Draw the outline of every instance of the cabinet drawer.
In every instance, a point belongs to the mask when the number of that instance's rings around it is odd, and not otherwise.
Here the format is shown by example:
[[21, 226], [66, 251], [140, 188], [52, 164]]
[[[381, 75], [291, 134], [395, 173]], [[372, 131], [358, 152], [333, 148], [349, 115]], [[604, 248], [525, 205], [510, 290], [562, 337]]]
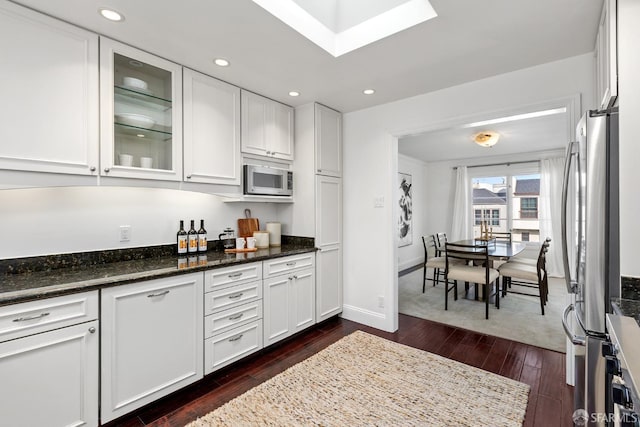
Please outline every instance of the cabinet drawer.
[[214, 371], [261, 349], [262, 347], [262, 320], [258, 320], [243, 326], [239, 327], [205, 340], [205, 375]]
[[89, 292], [69, 295], [13, 305], [0, 307], [0, 342], [67, 326], [98, 319], [98, 291]]
[[255, 281], [250, 283], [237, 285], [232, 287], [222, 289], [211, 292], [205, 294], [205, 315], [207, 315], [231, 308], [252, 301], [262, 298], [262, 281]]
[[314, 267], [315, 253], [306, 253], [304, 254], [281, 258], [271, 261], [264, 261], [264, 277], [266, 278], [284, 274], [304, 268]]
[[230, 309], [215, 313], [205, 317], [205, 338], [209, 338], [215, 335], [262, 318], [262, 311], [263, 307], [261, 299], [250, 303], [241, 305]]
[[220, 289], [238, 284], [262, 279], [262, 263], [256, 262], [257, 263], [244, 264], [237, 266], [222, 268], [211, 270], [205, 272], [205, 292], [210, 292], [216, 289]]

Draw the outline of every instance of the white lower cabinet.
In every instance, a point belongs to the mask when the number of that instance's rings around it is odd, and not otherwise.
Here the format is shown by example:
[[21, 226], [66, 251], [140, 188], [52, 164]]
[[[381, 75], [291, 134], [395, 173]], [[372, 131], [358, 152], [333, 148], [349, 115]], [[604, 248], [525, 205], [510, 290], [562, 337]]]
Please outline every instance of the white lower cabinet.
[[10, 339], [0, 343], [0, 377], [3, 384], [0, 388], [0, 424], [4, 426], [98, 426], [98, 347], [99, 343], [98, 322], [98, 292], [65, 296], [29, 303], [0, 307], [0, 320], [5, 321], [1, 329], [5, 333], [0, 340]]
[[[311, 254], [309, 267], [306, 263], [292, 262], [300, 257], [293, 256], [265, 262], [264, 272], [276, 270], [282, 274], [266, 278], [263, 282], [264, 288], [263, 292], [264, 306], [264, 343], [265, 347], [281, 340], [314, 324], [315, 320], [315, 269], [313, 253]], [[267, 264], [276, 264], [280, 267], [289, 263], [291, 269], [283, 271]], [[305, 255], [307, 261], [309, 253]], [[303, 265], [302, 269], [297, 265]]]
[[102, 336], [101, 359], [101, 419], [103, 423], [114, 419], [198, 380], [203, 377], [203, 288], [204, 274], [200, 272], [103, 289], [101, 305]]
[[342, 252], [340, 243], [335, 245], [329, 245], [320, 247], [317, 253], [317, 276], [316, 307], [317, 323], [325, 320], [342, 312], [343, 300], [342, 273]]
[[205, 310], [204, 373], [208, 374], [255, 352], [263, 348], [263, 332], [262, 321], [263, 313], [262, 262], [256, 262], [217, 269], [205, 272]]

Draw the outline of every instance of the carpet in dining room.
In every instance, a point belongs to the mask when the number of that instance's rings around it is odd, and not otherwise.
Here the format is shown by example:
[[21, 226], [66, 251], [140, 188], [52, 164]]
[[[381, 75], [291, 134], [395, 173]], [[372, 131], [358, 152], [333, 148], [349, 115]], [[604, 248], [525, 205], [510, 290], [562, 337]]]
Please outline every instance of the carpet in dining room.
[[433, 354], [359, 331], [355, 331], [320, 352], [263, 383], [192, 423], [187, 427], [219, 426], [296, 425], [351, 426], [370, 425], [437, 426], [520, 426], [523, 422], [530, 389], [529, 385]]
[[[485, 306], [483, 302], [463, 298], [453, 301], [453, 290], [449, 295], [449, 309], [444, 311], [444, 286], [442, 282], [435, 287], [427, 280], [426, 291], [422, 294], [423, 269], [420, 269], [399, 277], [398, 286], [399, 294], [398, 298], [399, 312], [425, 319], [485, 334], [512, 340], [564, 353], [566, 349], [566, 340], [562, 324], [562, 315], [566, 302], [567, 294], [564, 278], [549, 278], [549, 300], [545, 308], [545, 316], [541, 315], [540, 305], [538, 297], [508, 294], [505, 299], [501, 298], [499, 311], [494, 305], [490, 305], [489, 319], [485, 319]], [[459, 298], [464, 296], [464, 283], [458, 284]], [[429, 276], [432, 270], [428, 269]]]

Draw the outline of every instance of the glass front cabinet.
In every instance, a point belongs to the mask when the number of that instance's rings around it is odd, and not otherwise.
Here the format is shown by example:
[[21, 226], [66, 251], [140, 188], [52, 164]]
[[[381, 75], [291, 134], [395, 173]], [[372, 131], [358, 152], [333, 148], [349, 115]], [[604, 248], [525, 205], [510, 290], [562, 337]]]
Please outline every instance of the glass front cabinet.
[[179, 65], [115, 41], [101, 37], [100, 42], [101, 147], [100, 163], [102, 176], [154, 179], [180, 181], [182, 176], [182, 69]]

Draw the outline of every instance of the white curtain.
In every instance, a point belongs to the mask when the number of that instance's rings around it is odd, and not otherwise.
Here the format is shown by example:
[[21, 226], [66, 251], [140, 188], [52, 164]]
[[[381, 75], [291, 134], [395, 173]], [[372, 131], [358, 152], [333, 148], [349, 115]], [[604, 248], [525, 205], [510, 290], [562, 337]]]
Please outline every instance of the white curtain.
[[471, 188], [466, 166], [459, 166], [457, 169], [455, 194], [453, 210], [452, 230], [452, 234], [449, 241], [454, 241], [473, 238], [473, 230], [471, 220]]
[[546, 258], [547, 271], [550, 276], [560, 277], [564, 277], [564, 271], [562, 258], [561, 205], [564, 164], [564, 158], [541, 159], [541, 168], [540, 191], [539, 197], [540, 201], [539, 211], [540, 225], [540, 236], [542, 240], [548, 237], [552, 239]]

